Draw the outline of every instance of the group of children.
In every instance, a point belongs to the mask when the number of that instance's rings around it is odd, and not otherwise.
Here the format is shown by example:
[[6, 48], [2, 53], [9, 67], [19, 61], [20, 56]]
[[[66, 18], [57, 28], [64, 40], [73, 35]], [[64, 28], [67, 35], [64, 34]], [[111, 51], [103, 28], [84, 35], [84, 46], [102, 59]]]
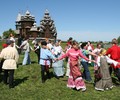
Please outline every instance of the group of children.
[[[102, 48], [101, 50], [98, 50], [98, 48], [94, 52], [87, 50], [86, 51], [87, 45], [86, 43], [82, 43], [81, 48], [81, 50], [77, 41], [72, 41], [70, 49], [64, 53], [59, 54], [59, 52], [55, 53], [56, 52], [49, 52], [51, 51], [47, 49], [47, 44], [44, 40], [42, 43], [41, 41], [41, 47], [40, 60], [40, 64], [42, 67], [41, 71], [42, 78], [42, 82], [46, 82], [44, 80], [44, 74], [43, 74], [46, 70], [48, 77], [49, 75], [49, 73], [47, 72], [49, 69], [48, 65], [49, 66], [50, 65], [49, 58], [54, 60], [53, 61], [52, 66], [53, 66], [55, 74], [57, 75], [56, 73], [61, 73], [61, 70], [57, 69], [57, 71], [55, 71], [57, 66], [63, 66], [63, 61], [62, 61], [61, 60], [67, 57], [68, 57], [69, 69], [70, 70], [69, 73], [68, 78], [67, 87], [71, 88], [75, 88], [75, 89], [84, 91], [86, 90], [86, 86], [84, 80], [84, 79], [88, 81], [92, 81], [92, 79], [90, 75], [90, 72], [88, 67], [89, 65], [88, 63], [89, 61], [94, 63], [95, 71], [95, 82], [94, 80], [95, 88], [96, 90], [100, 90], [103, 91], [107, 89], [112, 89], [113, 86], [111, 76], [109, 72], [109, 67], [108, 63], [113, 64], [115, 66], [120, 66], [120, 62], [113, 60], [108, 56], [106, 56], [106, 50]], [[84, 69], [83, 73], [82, 73], [80, 68], [79, 67], [79, 58]], [[89, 55], [90, 55], [94, 56], [94, 60], [88, 59], [90, 58], [86, 56]], [[100, 44], [98, 44], [98, 47], [99, 47]], [[62, 68], [64, 67], [59, 67]], [[95, 52], [96, 51], [98, 52]], [[63, 76], [63, 73], [62, 74]]]
[[[55, 41], [54, 45], [50, 44], [46, 41], [44, 40], [40, 42], [40, 46], [36, 41], [31, 42], [34, 44], [34, 50], [36, 53], [38, 57], [38, 63], [40, 64], [41, 68], [41, 79], [42, 83], [45, 83], [46, 78], [45, 75], [45, 71], [49, 79], [50, 77], [49, 69], [51, 65], [52, 66], [55, 77], [58, 79], [61, 77], [63, 77], [65, 73], [64, 68], [64, 63], [63, 59], [68, 57], [67, 64], [66, 70], [67, 68], [66, 75], [68, 78], [67, 87], [72, 88], [78, 90], [86, 91], [86, 87], [84, 79], [85, 81], [91, 82], [92, 80], [89, 69], [89, 62], [93, 62], [94, 64], [94, 70], [95, 82], [94, 80], [95, 89], [98, 90], [103, 91], [107, 89], [112, 89], [113, 86], [111, 76], [109, 72], [109, 67], [108, 63], [112, 64], [114, 67], [119, 69], [120, 67], [120, 62], [115, 60], [116, 59], [110, 59], [112, 58], [106, 55], [106, 50], [102, 48], [100, 43], [97, 44], [97, 48], [93, 50], [93, 47], [89, 47], [90, 50], [88, 50], [88, 43], [82, 43], [80, 46], [77, 41], [72, 41], [72, 38], [70, 38], [67, 44], [67, 48], [64, 53], [63, 50], [60, 43], [61, 43], [61, 40], [59, 40]], [[23, 62], [26, 64], [27, 59], [25, 59], [29, 53], [29, 51], [28, 51], [24, 58]], [[81, 73], [80, 63], [83, 67], [84, 71], [82, 72]], [[24, 47], [26, 45], [23, 45], [23, 49]], [[120, 49], [120, 47], [118, 51], [119, 53]], [[91, 45], [89, 42], [89, 46]], [[0, 55], [1, 57], [3, 56], [1, 55]], [[88, 56], [92, 55], [91, 56], [91, 57]], [[90, 58], [93, 57], [93, 59]], [[120, 57], [117, 58], [120, 59]], [[25, 50], [27, 50], [26, 48]]]

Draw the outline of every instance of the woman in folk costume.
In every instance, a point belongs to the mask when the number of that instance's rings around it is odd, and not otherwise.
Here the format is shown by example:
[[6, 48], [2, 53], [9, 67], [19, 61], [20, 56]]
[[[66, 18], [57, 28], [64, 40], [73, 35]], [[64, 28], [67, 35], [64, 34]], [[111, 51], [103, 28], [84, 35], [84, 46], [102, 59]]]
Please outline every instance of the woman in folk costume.
[[98, 44], [97, 42], [97, 47], [93, 50], [93, 54], [94, 52], [95, 54], [99, 55], [100, 52], [102, 48], [102, 44], [99, 42]]
[[[97, 46], [93, 51], [93, 53], [96, 53], [94, 54], [99, 55], [100, 52], [102, 48], [102, 44], [103, 43], [99, 42], [98, 41]], [[94, 70], [97, 70], [98, 68], [97, 64], [95, 62], [94, 64]], [[97, 57], [99, 56], [97, 56], [92, 57], [96, 60], [97, 60]]]
[[100, 54], [97, 59], [97, 63], [99, 68], [98, 67], [99, 73], [101, 76], [102, 77], [98, 79], [94, 79], [96, 80], [95, 85], [95, 89], [98, 90], [104, 91], [106, 89], [112, 89], [113, 86], [111, 77], [109, 71], [109, 67], [108, 63], [113, 64], [114, 64], [114, 66], [120, 65], [120, 63], [115, 61], [115, 60], [110, 59], [108, 56], [104, 56], [106, 55], [106, 50], [105, 49], [101, 49]]
[[79, 46], [77, 42], [75, 41], [73, 41], [72, 46], [73, 47], [69, 50], [68, 51], [67, 53], [58, 58], [58, 60], [60, 60], [66, 57], [68, 57], [70, 60], [69, 64], [70, 62], [70, 74], [68, 80], [67, 87], [72, 88], [76, 88], [77, 90], [82, 89], [83, 92], [84, 90], [85, 92], [86, 88], [83, 78], [82, 80], [82, 75], [80, 71], [80, 69], [78, 63], [79, 57], [81, 57], [88, 61], [91, 61], [86, 57], [84, 56], [79, 48]]
[[[63, 60], [60, 60], [56, 62], [53, 62], [53, 66], [52, 64], [54, 71], [54, 73], [57, 79], [59, 79], [59, 77], [63, 77], [64, 75], [64, 71]], [[63, 53], [62, 47], [60, 46], [59, 41], [56, 41], [55, 46], [53, 48], [52, 52], [56, 58], [60, 57]]]

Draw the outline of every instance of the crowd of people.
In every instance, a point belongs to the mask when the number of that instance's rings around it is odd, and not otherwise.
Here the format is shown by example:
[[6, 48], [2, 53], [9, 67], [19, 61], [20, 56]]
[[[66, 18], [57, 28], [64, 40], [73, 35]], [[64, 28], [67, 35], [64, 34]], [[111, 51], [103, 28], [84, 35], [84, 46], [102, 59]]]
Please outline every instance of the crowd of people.
[[[94, 84], [95, 89], [101, 91], [107, 90], [113, 88], [113, 84], [111, 76], [113, 71], [115, 76], [119, 79], [117, 80], [120, 81], [120, 47], [118, 46], [117, 39], [114, 38], [111, 43], [112, 43], [112, 46], [106, 50], [103, 46], [101, 42], [97, 43], [97, 47], [94, 47], [90, 41], [81, 43], [80, 44], [71, 37], [68, 40], [64, 49], [62, 48], [61, 44], [62, 40], [56, 40], [56, 41], [45, 39], [47, 40], [42, 40], [38, 41], [36, 38], [32, 41], [33, 47], [31, 46], [30, 45], [28, 36], [23, 39], [25, 40], [19, 41], [18, 45], [17, 45], [13, 35], [11, 34], [9, 39], [7, 39], [6, 43], [2, 45], [4, 47], [3, 48], [0, 53], [1, 62], [0, 65], [0, 73], [4, 73], [3, 77], [3, 81], [5, 84], [9, 84], [9, 88], [13, 88], [14, 86], [14, 72], [16, 68], [17, 70], [17, 63], [22, 50], [23, 53], [24, 51], [24, 56], [22, 64], [23, 66], [31, 64], [31, 60], [30, 53], [31, 50], [36, 53], [38, 59], [37, 61], [41, 68], [41, 83], [45, 83], [46, 79], [45, 75], [47, 75], [47, 78], [51, 78], [49, 70], [51, 68], [53, 68], [53, 73], [54, 75], [57, 79], [62, 78], [66, 75], [67, 79], [68, 77], [67, 87], [78, 90], [85, 91], [86, 91], [86, 82]], [[91, 74], [89, 69], [89, 65], [94, 67], [94, 80], [92, 79]], [[66, 61], [66, 65], [64, 64], [64, 60]]]

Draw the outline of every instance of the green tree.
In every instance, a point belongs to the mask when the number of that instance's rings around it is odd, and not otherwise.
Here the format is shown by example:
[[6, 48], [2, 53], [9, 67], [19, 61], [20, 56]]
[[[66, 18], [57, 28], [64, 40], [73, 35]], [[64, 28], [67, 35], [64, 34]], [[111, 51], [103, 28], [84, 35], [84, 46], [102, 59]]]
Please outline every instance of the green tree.
[[120, 44], [120, 35], [117, 40], [118, 40], [118, 44]]
[[5, 39], [9, 37], [11, 33], [15, 36], [17, 34], [13, 31], [15, 30], [10, 29], [8, 30], [3, 32], [3, 38], [5, 38]]

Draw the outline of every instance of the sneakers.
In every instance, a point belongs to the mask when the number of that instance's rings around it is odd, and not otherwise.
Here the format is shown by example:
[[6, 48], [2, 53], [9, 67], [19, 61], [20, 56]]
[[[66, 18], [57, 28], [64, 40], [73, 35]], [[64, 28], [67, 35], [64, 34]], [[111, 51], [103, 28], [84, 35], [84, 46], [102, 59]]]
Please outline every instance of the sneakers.
[[82, 88], [82, 90], [80, 91], [85, 92], [86, 90], [86, 88]]

